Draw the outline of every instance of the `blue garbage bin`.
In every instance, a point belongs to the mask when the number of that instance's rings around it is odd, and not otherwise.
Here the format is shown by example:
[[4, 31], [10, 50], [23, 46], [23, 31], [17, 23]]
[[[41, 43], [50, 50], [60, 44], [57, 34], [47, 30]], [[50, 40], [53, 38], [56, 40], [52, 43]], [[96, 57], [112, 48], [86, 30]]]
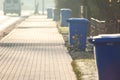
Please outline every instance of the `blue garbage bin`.
[[52, 19], [53, 15], [53, 9], [51, 8], [47, 8], [47, 17], [48, 19]]
[[53, 8], [53, 21], [59, 21], [59, 10], [55, 8], [54, 10]]
[[68, 9], [65, 8], [61, 9], [60, 13], [61, 11], [60, 16], [60, 22], [61, 26], [67, 27], [68, 26], [67, 19], [69, 19], [71, 17], [71, 13], [72, 13], [71, 9]]
[[120, 34], [109, 34], [105, 35], [100, 35], [90, 38], [89, 41], [90, 43], [94, 44], [95, 48], [94, 46], [95, 50], [94, 50], [96, 57], [97, 68], [98, 70], [99, 80], [120, 80]]
[[88, 19], [82, 18], [70, 18], [67, 20], [69, 24], [69, 41], [70, 45], [71, 45], [81, 50], [85, 50], [86, 46], [86, 43], [87, 31], [89, 23]]

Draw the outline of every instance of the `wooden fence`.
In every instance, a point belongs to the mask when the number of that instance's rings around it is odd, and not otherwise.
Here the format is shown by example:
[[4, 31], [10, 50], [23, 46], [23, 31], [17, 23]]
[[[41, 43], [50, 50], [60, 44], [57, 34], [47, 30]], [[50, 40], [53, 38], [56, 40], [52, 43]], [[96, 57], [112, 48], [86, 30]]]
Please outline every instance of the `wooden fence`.
[[120, 22], [119, 20], [117, 25], [115, 22], [113, 22], [105, 23], [105, 21], [101, 21], [93, 18], [91, 18], [90, 23], [90, 34], [89, 32], [90, 36], [95, 36], [101, 34], [111, 34], [120, 33]]
[[105, 34], [106, 33], [105, 22], [106, 21], [102, 21], [92, 18], [91, 17], [90, 24], [90, 36], [95, 36], [99, 34]]

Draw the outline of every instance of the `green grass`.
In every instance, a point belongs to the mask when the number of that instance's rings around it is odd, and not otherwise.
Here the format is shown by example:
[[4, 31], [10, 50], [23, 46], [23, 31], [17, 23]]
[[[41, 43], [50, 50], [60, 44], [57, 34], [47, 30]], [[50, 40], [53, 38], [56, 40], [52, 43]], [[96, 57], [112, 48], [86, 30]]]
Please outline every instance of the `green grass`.
[[[72, 66], [77, 78], [77, 80], [84, 80], [84, 76], [88, 76], [89, 80], [97, 80], [97, 76], [96, 69], [95, 60], [93, 59], [76, 59], [78, 60], [73, 60], [71, 64], [72, 64]], [[87, 80], [86, 77], [85, 80]], [[84, 65], [83, 66], [83, 64], [84, 64]], [[90, 73], [89, 74], [89, 72], [90, 72]], [[95, 75], [95, 73], [96, 73], [96, 74]], [[90, 76], [89, 77], [89, 75], [90, 75]]]
[[77, 79], [78, 80], [82, 80], [81, 77], [82, 75], [78, 66], [76, 60], [73, 60], [71, 64], [73, 68], [74, 73], [75, 72]]
[[58, 29], [61, 34], [66, 35], [67, 35], [69, 31], [69, 27], [64, 27], [58, 26]]

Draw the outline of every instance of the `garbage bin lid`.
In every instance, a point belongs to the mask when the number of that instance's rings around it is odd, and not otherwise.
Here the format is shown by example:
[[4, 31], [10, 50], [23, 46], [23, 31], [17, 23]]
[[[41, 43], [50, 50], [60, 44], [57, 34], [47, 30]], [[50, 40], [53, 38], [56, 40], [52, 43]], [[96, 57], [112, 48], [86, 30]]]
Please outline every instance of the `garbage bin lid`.
[[90, 21], [88, 19], [84, 18], [70, 18], [66, 21], [71, 22], [75, 22], [84, 23], [88, 23]]
[[102, 35], [97, 35], [103, 38], [120, 38], [120, 34], [100, 34]]
[[108, 43], [106, 42], [110, 43], [108, 42], [113, 43], [117, 43], [115, 42], [120, 43], [120, 34], [102, 34], [97, 36], [91, 37], [89, 38], [89, 42], [94, 44], [95, 43]]
[[65, 10], [69, 11], [67, 10], [72, 11], [71, 9], [67, 8], [61, 8], [63, 9], [59, 9], [63, 11]]
[[52, 7], [48, 7], [47, 9], [54, 9]]

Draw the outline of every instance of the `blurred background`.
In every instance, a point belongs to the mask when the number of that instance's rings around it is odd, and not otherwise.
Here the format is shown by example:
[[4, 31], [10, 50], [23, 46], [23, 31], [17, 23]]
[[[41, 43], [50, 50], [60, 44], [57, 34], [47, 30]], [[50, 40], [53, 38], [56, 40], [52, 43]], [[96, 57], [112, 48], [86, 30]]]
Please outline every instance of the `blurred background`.
[[[22, 6], [22, 10], [34, 10], [35, 8], [35, 1], [38, 1], [36, 0], [21, 0]], [[45, 10], [49, 7], [55, 7], [55, 1], [54, 0], [38, 0], [39, 4], [39, 10], [41, 11], [42, 10], [43, 2], [44, 1], [44, 10]], [[1, 0], [0, 3], [0, 10], [4, 9], [3, 8], [3, 1], [5, 0]]]

